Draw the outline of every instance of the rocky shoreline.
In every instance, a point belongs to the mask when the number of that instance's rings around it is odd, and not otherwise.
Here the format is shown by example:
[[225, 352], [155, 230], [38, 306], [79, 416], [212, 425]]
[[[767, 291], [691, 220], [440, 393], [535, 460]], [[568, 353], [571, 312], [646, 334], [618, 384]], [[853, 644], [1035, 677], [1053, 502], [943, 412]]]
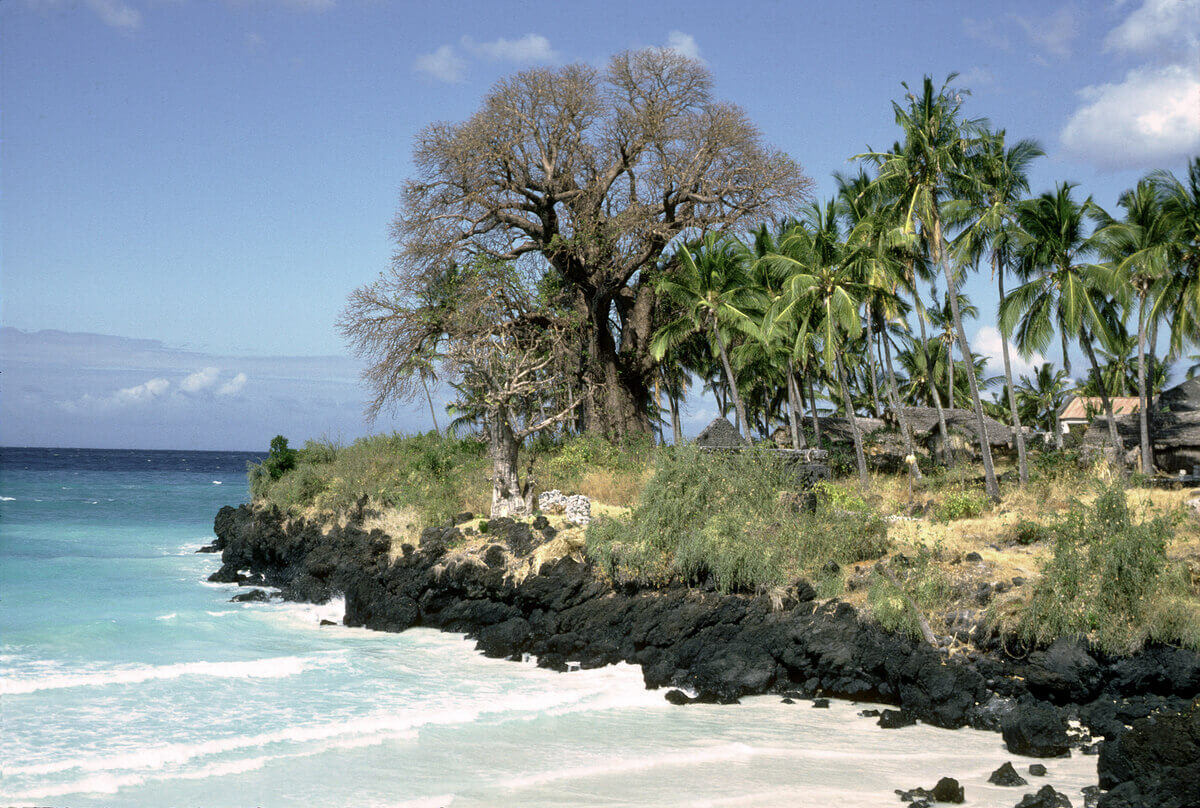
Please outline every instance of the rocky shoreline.
[[1108, 657], [1078, 641], [1063, 640], [1018, 659], [996, 638], [975, 630], [976, 651], [952, 654], [877, 628], [846, 602], [821, 602], [804, 580], [773, 596], [750, 597], [681, 586], [615, 588], [575, 553], [548, 558], [529, 574], [513, 575], [514, 561], [527, 560], [554, 538], [554, 528], [492, 519], [486, 540], [474, 553], [453, 552], [463, 534], [453, 525], [425, 529], [418, 548], [406, 544], [396, 549], [388, 535], [362, 530], [362, 512], [342, 526], [324, 526], [245, 505], [220, 509], [215, 521], [216, 542], [204, 550], [222, 553], [222, 566], [210, 581], [277, 587], [287, 600], [320, 603], [339, 593], [346, 599], [345, 625], [397, 632], [417, 625], [466, 633], [486, 655], [516, 659], [531, 653], [545, 667], [566, 670], [569, 663], [590, 668], [624, 661], [641, 666], [647, 688], [667, 688], [671, 701], [733, 702], [744, 696], [774, 692], [790, 699], [832, 697], [892, 704], [879, 718], [881, 726], [901, 726], [916, 720], [943, 728], [971, 727], [1002, 732], [1009, 752], [1037, 757], [1099, 753], [1100, 808], [1186, 808], [1200, 804], [1200, 654], [1154, 645], [1131, 657]]

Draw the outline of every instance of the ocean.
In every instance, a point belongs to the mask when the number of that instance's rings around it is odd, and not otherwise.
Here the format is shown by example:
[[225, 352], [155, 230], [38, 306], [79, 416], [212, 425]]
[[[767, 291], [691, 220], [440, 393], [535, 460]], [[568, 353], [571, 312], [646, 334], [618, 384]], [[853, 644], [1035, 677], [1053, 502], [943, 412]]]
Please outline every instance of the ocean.
[[1018, 789], [987, 785], [987, 775], [1008, 759], [1022, 772], [1031, 761], [1006, 754], [999, 734], [921, 726], [886, 731], [856, 714], [866, 706], [834, 701], [827, 710], [763, 695], [736, 705], [671, 707], [659, 692], [644, 690], [639, 669], [624, 665], [560, 674], [525, 664], [483, 658], [463, 636], [418, 629], [396, 635], [319, 624], [321, 619], [341, 620], [341, 605], [231, 604], [238, 587], [205, 583], [220, 558], [194, 551], [212, 540], [212, 519], [220, 506], [247, 500], [246, 465], [255, 455], [240, 453], [0, 448], [0, 804], [20, 806], [393, 806], [899, 806], [893, 790], [932, 785], [943, 775], [963, 783], [970, 806], [1009, 806], [1048, 781], [1083, 806], [1082, 788], [1096, 781], [1095, 757], [1044, 760], [1050, 775]]

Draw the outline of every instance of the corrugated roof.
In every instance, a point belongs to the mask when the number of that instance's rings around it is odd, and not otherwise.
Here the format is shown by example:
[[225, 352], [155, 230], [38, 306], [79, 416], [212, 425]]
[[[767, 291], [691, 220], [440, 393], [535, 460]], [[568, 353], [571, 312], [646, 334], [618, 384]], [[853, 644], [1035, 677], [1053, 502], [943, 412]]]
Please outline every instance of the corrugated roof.
[[[1104, 415], [1104, 408], [1101, 396], [1087, 397], [1077, 396], [1068, 401], [1060, 412], [1060, 420], [1076, 420], [1089, 421], [1098, 415]], [[1134, 397], [1110, 397], [1114, 415], [1118, 416], [1138, 412], [1140, 408], [1140, 398]]]

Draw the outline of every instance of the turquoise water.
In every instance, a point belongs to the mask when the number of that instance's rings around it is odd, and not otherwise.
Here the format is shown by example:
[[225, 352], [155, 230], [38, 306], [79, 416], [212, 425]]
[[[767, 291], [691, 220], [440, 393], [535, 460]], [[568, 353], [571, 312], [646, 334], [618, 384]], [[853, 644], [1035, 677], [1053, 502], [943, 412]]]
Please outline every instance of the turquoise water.
[[[837, 702], [827, 711], [762, 696], [739, 705], [674, 707], [643, 687], [639, 670], [626, 666], [564, 674], [482, 657], [460, 636], [417, 630], [397, 635], [318, 625], [321, 618], [341, 620], [341, 605], [233, 604], [236, 587], [203, 583], [220, 561], [193, 551], [212, 540], [211, 521], [219, 506], [246, 500], [245, 454], [2, 449], [0, 455], [0, 804], [53, 806], [265, 806], [812, 805], [876, 806], [896, 801], [891, 789], [930, 785], [945, 774], [964, 782], [970, 805], [1012, 806], [1024, 792], [986, 785], [986, 775], [1010, 758], [996, 734], [914, 727], [886, 732], [854, 714], [863, 707]], [[1095, 782], [1095, 758], [1047, 761], [1051, 781], [1081, 805], [1080, 788]]]

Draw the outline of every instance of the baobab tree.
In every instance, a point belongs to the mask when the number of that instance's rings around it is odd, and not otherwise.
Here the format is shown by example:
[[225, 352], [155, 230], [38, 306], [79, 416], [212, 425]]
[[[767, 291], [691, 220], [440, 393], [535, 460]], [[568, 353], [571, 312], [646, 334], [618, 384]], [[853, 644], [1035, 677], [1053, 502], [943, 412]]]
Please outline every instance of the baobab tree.
[[[531, 69], [498, 81], [475, 114], [461, 123], [432, 123], [417, 136], [413, 159], [417, 175], [405, 184], [392, 232], [397, 247], [391, 269], [351, 301], [342, 321], [352, 330], [354, 321], [372, 314], [358, 307], [359, 299], [400, 296], [449, 263], [466, 264], [478, 256], [519, 263], [556, 277], [579, 320], [586, 361], [581, 363], [579, 385], [590, 387], [585, 414], [586, 427], [615, 437], [651, 431], [650, 390], [658, 368], [649, 348], [654, 324], [655, 278], [664, 249], [678, 234], [693, 236], [778, 215], [805, 200], [811, 181], [792, 158], [769, 147], [741, 109], [711, 97], [711, 77], [704, 64], [667, 48], [618, 53], [603, 72], [587, 65]], [[367, 351], [374, 362], [388, 358]]]

